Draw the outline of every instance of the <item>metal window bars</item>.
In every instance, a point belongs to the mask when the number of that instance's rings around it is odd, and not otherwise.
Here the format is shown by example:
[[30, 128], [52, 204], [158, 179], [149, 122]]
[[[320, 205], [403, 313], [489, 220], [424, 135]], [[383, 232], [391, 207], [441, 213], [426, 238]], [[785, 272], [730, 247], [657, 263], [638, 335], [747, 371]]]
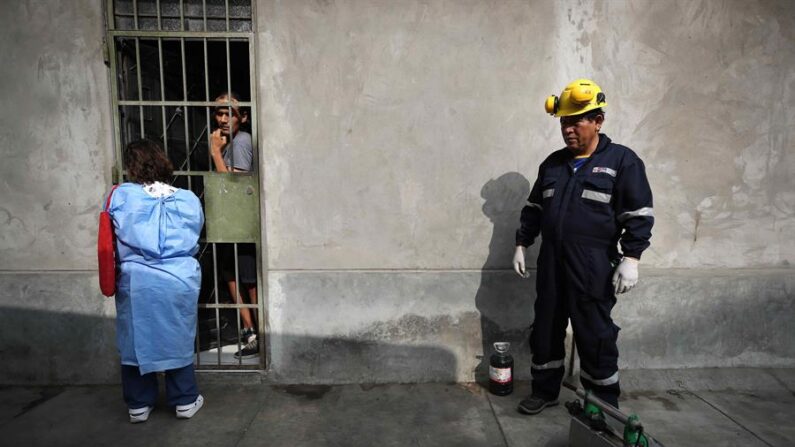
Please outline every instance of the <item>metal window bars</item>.
[[[236, 92], [240, 96], [235, 106], [248, 111], [253, 151], [253, 171], [231, 175], [255, 176], [254, 184], [258, 186], [258, 150], [255, 61], [254, 6], [250, 0], [107, 0], [107, 28], [108, 62], [112, 76], [111, 88], [116, 162], [114, 168], [114, 182], [121, 181], [126, 174], [122, 161], [122, 150], [130, 141], [140, 138], [159, 140], [175, 167], [173, 184], [193, 191], [204, 202], [207, 179], [215, 174], [210, 149], [210, 136], [213, 126], [211, 110], [226, 106], [232, 116], [232, 103], [213, 101], [221, 92]], [[239, 278], [238, 253], [239, 241], [207, 240], [205, 228], [198, 256], [203, 270], [202, 290], [199, 301], [200, 320], [196, 340], [196, 365], [198, 369], [265, 369], [264, 333], [266, 320], [263, 302], [261, 265], [256, 266], [257, 304], [244, 304], [236, 301], [219, 281], [219, 252], [226, 247], [232, 247], [235, 278]], [[260, 354], [256, 361], [236, 359], [224, 349], [229, 347], [228, 326], [234, 326], [234, 351], [240, 350], [241, 309], [249, 309], [257, 314]], [[256, 260], [261, 259], [261, 244], [258, 236], [254, 242]], [[209, 323], [214, 340], [201, 340]], [[244, 293], [237, 289], [238, 294], [246, 301]], [[207, 350], [214, 354], [211, 362]]]
[[250, 0], [157, 0], [153, 1], [137, 0], [114, 0], [113, 20], [114, 28], [120, 30], [192, 31], [202, 32], [215, 31], [252, 32], [252, 6]]

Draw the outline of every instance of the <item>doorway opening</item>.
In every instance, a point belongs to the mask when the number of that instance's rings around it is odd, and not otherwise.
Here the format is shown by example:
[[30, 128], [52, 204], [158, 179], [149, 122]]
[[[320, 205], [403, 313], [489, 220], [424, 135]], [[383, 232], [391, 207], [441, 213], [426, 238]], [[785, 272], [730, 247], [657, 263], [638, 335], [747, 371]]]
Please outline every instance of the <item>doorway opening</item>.
[[[112, 93], [116, 159], [114, 167], [114, 184], [125, 180], [126, 173], [120, 153], [129, 142], [142, 138], [153, 139], [161, 144], [175, 168], [172, 185], [193, 191], [201, 200], [205, 211], [205, 226], [202, 232], [198, 257], [203, 270], [195, 350], [196, 368], [200, 370], [263, 370], [266, 366], [266, 320], [262, 284], [260, 211], [255, 76], [254, 18], [252, 0], [107, 0], [107, 41]], [[248, 150], [247, 165], [242, 166], [232, 158], [235, 172], [222, 172], [212, 155], [211, 135], [227, 128], [219, 115], [238, 116], [239, 127], [225, 134], [223, 153], [240, 154], [239, 147]]]

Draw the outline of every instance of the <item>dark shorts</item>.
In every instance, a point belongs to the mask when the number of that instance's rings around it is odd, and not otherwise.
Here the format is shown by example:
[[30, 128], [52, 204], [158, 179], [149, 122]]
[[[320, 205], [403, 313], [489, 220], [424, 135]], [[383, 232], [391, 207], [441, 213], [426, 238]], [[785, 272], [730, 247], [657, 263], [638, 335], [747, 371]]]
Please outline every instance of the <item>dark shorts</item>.
[[[246, 243], [239, 243], [237, 246], [237, 264], [239, 282], [243, 284], [257, 284], [256, 258], [256, 249], [254, 244]], [[234, 248], [234, 244], [218, 244], [221, 275], [224, 281], [233, 281], [235, 277]]]

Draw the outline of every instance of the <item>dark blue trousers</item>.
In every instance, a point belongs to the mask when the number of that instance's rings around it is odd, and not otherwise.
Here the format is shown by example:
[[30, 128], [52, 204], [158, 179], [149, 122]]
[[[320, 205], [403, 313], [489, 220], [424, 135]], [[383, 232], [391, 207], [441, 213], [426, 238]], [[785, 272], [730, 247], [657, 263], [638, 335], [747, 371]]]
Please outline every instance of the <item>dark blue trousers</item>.
[[[121, 368], [123, 395], [128, 408], [136, 409], [155, 405], [158, 395], [158, 381], [156, 372], [141, 375], [138, 366], [122, 365]], [[199, 394], [195, 378], [194, 366], [191, 364], [184, 367], [165, 371], [165, 386], [168, 406], [186, 405], [195, 402]]]
[[619, 329], [611, 318], [611, 311], [616, 301], [612, 286], [612, 267], [607, 249], [572, 243], [550, 243], [543, 241], [538, 259], [537, 298], [534, 306], [535, 316], [530, 339], [532, 354], [532, 394], [547, 400], [557, 399], [564, 374], [565, 342], [567, 320], [571, 320], [575, 340], [580, 359], [580, 377], [583, 387], [617, 408], [620, 391], [617, 362], [618, 358], [617, 338]]

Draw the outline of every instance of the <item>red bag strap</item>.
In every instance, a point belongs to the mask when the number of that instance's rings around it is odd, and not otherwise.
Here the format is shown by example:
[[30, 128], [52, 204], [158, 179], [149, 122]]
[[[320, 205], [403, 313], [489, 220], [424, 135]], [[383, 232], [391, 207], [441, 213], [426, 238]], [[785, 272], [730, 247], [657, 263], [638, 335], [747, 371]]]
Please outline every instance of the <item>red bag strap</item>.
[[113, 185], [113, 186], [107, 197], [106, 203], [104, 209], [104, 211], [107, 211], [110, 205], [111, 198], [113, 193], [115, 190], [119, 185], [117, 184], [118, 185]]

